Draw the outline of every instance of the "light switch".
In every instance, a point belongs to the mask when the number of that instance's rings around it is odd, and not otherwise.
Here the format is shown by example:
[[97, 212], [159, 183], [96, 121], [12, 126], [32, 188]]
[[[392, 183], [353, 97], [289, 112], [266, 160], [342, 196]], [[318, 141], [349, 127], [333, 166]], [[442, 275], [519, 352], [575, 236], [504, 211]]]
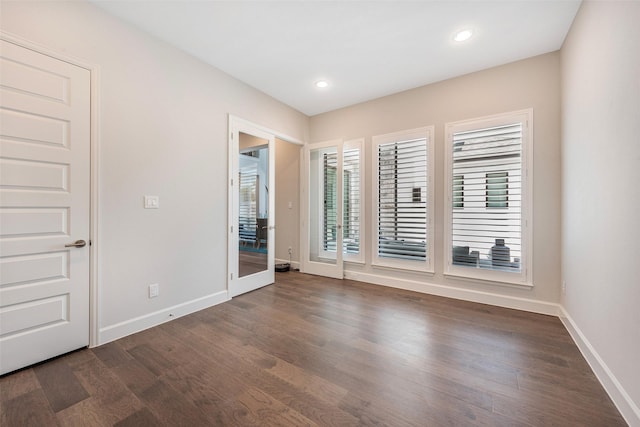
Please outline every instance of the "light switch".
[[159, 196], [155, 196], [145, 195], [144, 198], [144, 208], [147, 209], [158, 209], [159, 207]]
[[288, 209], [292, 209], [293, 205], [293, 203], [294, 202], [290, 201], [288, 203]]

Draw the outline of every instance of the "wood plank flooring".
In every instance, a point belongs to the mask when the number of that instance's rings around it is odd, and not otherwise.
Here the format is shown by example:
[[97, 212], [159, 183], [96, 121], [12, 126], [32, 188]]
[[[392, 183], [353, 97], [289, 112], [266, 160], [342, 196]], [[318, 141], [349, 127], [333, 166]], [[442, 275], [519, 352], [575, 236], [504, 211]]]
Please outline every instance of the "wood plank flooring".
[[334, 280], [290, 272], [277, 274], [276, 283], [233, 300], [93, 349], [84, 349], [0, 378], [0, 426], [238, 426], [291, 425], [348, 426], [357, 425], [394, 426], [622, 426], [626, 425], [558, 319], [552, 317], [420, 294], [345, 280]]

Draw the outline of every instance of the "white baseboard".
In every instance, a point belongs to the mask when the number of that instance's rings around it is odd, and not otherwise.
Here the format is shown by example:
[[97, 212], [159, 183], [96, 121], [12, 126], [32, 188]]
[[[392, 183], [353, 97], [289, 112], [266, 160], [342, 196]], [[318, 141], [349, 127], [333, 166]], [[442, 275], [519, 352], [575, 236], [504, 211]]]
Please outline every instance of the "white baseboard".
[[509, 296], [486, 292], [424, 282], [366, 273], [349, 271], [344, 271], [344, 277], [348, 279], [406, 290], [480, 303], [515, 309], [542, 314], [558, 316], [560, 312], [558, 304], [524, 298]]
[[227, 289], [213, 294], [150, 313], [139, 317], [102, 328], [99, 329], [98, 346], [158, 325], [177, 318], [230, 300]]
[[603, 360], [564, 308], [560, 305], [560, 319], [576, 344], [598, 379], [627, 423], [632, 427], [640, 427], [640, 408], [633, 401]]

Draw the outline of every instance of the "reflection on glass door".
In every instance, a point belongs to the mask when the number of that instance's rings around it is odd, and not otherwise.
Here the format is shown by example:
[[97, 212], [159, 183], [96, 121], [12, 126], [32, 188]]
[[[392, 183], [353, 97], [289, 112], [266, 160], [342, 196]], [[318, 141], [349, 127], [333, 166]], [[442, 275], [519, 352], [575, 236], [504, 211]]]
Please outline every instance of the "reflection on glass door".
[[[269, 158], [268, 142], [240, 132], [239, 180], [239, 220], [238, 224], [239, 238], [238, 277], [242, 277], [267, 270], [268, 266], [268, 203], [269, 183], [268, 174]], [[267, 144], [260, 146], [252, 145], [261, 142]]]

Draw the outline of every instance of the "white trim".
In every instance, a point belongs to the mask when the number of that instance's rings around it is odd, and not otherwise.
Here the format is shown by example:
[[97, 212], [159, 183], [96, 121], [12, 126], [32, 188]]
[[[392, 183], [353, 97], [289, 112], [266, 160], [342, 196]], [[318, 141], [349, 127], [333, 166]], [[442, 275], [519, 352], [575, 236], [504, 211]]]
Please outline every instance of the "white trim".
[[631, 426], [640, 426], [640, 408], [634, 402], [604, 361], [582, 332], [563, 306], [559, 305], [560, 311], [559, 317], [585, 359], [609, 396], [627, 423]]
[[100, 286], [99, 272], [100, 270], [99, 245], [100, 241], [99, 236], [99, 232], [101, 227], [99, 206], [101, 193], [99, 185], [100, 167], [99, 145], [100, 137], [99, 104], [98, 100], [100, 96], [100, 72], [98, 67], [90, 69], [91, 77], [91, 124], [90, 149], [91, 153], [90, 178], [90, 213], [91, 217], [90, 228], [90, 238], [91, 242], [90, 253], [90, 269], [91, 273], [90, 282], [90, 332], [89, 347], [94, 347], [98, 345], [99, 330]]
[[[399, 131], [391, 133], [373, 136], [371, 146], [373, 151], [372, 156], [371, 180], [373, 189], [371, 234], [372, 238], [370, 244], [372, 257], [371, 266], [378, 267], [395, 268], [420, 272], [434, 273], [435, 241], [434, 235], [435, 229], [434, 223], [435, 209], [435, 127], [431, 125], [418, 128]], [[387, 258], [379, 258], [378, 253], [378, 210], [379, 198], [377, 190], [379, 188], [378, 171], [379, 152], [378, 145], [411, 138], [426, 138], [427, 144], [427, 225], [426, 258], [425, 262]]]
[[461, 275], [453, 273], [446, 273], [446, 271], [443, 275], [448, 278], [457, 279], [462, 281], [478, 283], [508, 287], [514, 288], [527, 289], [532, 289], [533, 285], [525, 283], [515, 281], [511, 281], [499, 279], [495, 280], [491, 279], [476, 277], [471, 277], [468, 275]]
[[243, 127], [251, 127], [261, 131], [265, 133], [273, 135], [274, 137], [287, 142], [303, 146], [306, 144], [302, 141], [294, 137], [289, 136], [285, 134], [269, 128], [265, 126], [261, 125], [239, 117], [232, 114], [228, 114], [229, 121], [237, 124]]
[[100, 329], [99, 346], [107, 343], [170, 321], [175, 319], [219, 304], [230, 300], [228, 292], [225, 290], [166, 308], [131, 319], [109, 326]]
[[556, 303], [542, 301], [493, 293], [425, 282], [359, 272], [349, 271], [344, 271], [345, 278], [348, 279], [405, 290], [462, 300], [536, 313], [555, 316], [559, 315], [560, 306]]
[[[533, 152], [534, 146], [533, 123], [533, 108], [525, 109], [471, 119], [445, 123], [444, 129], [445, 165], [445, 181], [444, 185], [445, 197], [443, 208], [444, 214], [444, 246], [443, 269], [445, 276], [501, 283], [523, 287], [533, 287], [532, 267], [533, 263], [533, 203]], [[518, 273], [460, 266], [454, 266], [452, 262], [452, 238], [451, 234], [452, 224], [452, 151], [453, 127], [458, 131], [472, 130], [481, 127], [487, 127], [498, 126], [514, 120], [519, 120], [523, 123], [522, 138], [522, 175], [525, 179], [526, 185], [523, 189], [521, 213], [522, 226], [522, 271]]]
[[90, 74], [90, 199], [90, 222], [89, 239], [91, 243], [89, 250], [89, 267], [90, 271], [89, 284], [89, 347], [99, 346], [99, 294], [100, 284], [98, 272], [99, 268], [99, 232], [100, 228], [99, 207], [100, 196], [99, 175], [100, 160], [99, 153], [100, 142], [99, 121], [100, 115], [99, 111], [100, 85], [100, 66], [88, 63], [81, 59], [56, 51], [45, 45], [33, 42], [20, 36], [0, 30], [0, 39], [4, 40], [34, 51], [88, 70]]
[[[343, 173], [344, 171], [344, 150], [351, 149], [358, 149], [359, 153], [359, 191], [360, 228], [359, 235], [359, 251], [358, 255], [343, 253], [343, 262], [364, 263], [365, 241], [366, 238], [365, 233], [367, 222], [365, 212], [366, 201], [365, 180], [365, 138], [358, 138], [350, 140], [344, 142], [343, 147]], [[344, 194], [343, 196], [343, 210], [344, 208]]]

